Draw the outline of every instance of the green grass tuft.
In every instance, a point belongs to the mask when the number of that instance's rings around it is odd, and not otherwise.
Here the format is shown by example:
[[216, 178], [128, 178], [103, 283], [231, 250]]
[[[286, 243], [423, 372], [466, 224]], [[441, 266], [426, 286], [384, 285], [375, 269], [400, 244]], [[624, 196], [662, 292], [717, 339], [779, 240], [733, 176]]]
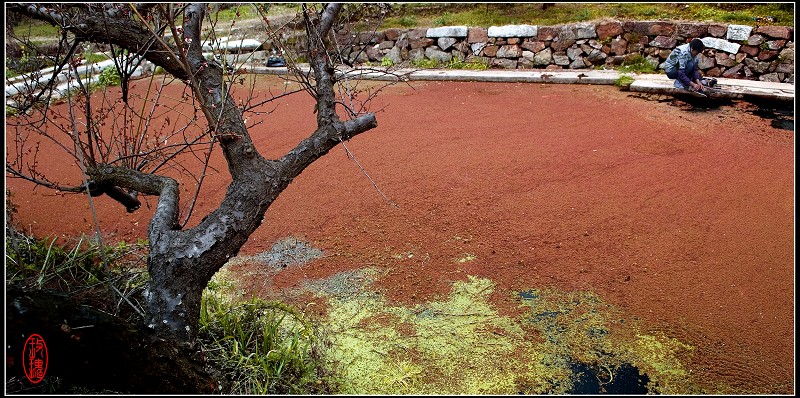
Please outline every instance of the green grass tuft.
[[623, 62], [618, 69], [620, 72], [639, 73], [656, 73], [656, 67], [651, 64], [644, 56], [640, 55], [636, 55], [630, 59]]
[[204, 350], [215, 368], [220, 369], [231, 383], [230, 394], [323, 394], [335, 390], [336, 381], [323, 370], [317, 358], [321, 340], [311, 323], [296, 309], [283, 303], [255, 298], [242, 303], [235, 292], [236, 286], [220, 272], [215, 277], [204, 292], [201, 304], [199, 339]]
[[614, 85], [623, 89], [628, 89], [630, 86], [634, 81], [634, 80], [631, 76], [622, 74], [619, 77], [615, 82]]

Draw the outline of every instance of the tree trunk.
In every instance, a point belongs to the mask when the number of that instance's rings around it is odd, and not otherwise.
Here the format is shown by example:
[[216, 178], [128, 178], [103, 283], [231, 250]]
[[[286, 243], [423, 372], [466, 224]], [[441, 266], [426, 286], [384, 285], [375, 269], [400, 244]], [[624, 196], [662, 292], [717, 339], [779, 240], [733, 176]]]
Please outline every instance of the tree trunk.
[[106, 164], [92, 163], [87, 169], [88, 178], [107, 193], [111, 192], [133, 212], [139, 203], [124, 196], [121, 188], [159, 197], [157, 207], [148, 228], [150, 247], [148, 266], [150, 278], [146, 295], [148, 315], [146, 325], [159, 334], [173, 336], [190, 345], [196, 337], [202, 293], [212, 277], [231, 257], [235, 256], [251, 234], [261, 225], [265, 212], [283, 190], [307, 167], [341, 142], [377, 126], [374, 114], [368, 113], [342, 123], [337, 114], [332, 61], [326, 54], [330, 30], [341, 8], [341, 4], [324, 4], [316, 18], [306, 17], [309, 40], [309, 56], [314, 70], [313, 81], [307, 88], [315, 97], [318, 105], [317, 130], [278, 160], [268, 160], [256, 151], [242, 116], [225, 83], [222, 66], [205, 58], [202, 49], [202, 26], [207, 4], [189, 4], [184, 7], [182, 21], [183, 37], [173, 37], [174, 43], [169, 45], [139, 18], [131, 17], [135, 11], [122, 4], [107, 7], [102, 5], [53, 7], [37, 4], [14, 4], [8, 9], [59, 26], [75, 35], [76, 40], [109, 43], [140, 54], [182, 81], [190, 88], [208, 124], [209, 134], [219, 143], [231, 176], [231, 182], [221, 205], [193, 228], [181, 230], [178, 223], [179, 199], [178, 183], [171, 178]]
[[6, 293], [7, 383], [13, 377], [20, 381], [28, 393], [45, 393], [53, 391], [35, 391], [45, 383], [34, 385], [26, 379], [23, 369], [23, 350], [26, 339], [33, 334], [38, 334], [44, 339], [47, 349], [48, 364], [43, 380], [58, 377], [67, 385], [88, 388], [94, 391], [104, 390], [128, 394], [163, 394], [167, 393], [200, 394], [221, 393], [220, 378], [211, 375], [199, 353], [184, 344], [157, 336], [155, 330], [130, 324], [117, 317], [75, 303], [64, 294], [40, 290], [30, 292], [9, 286]]

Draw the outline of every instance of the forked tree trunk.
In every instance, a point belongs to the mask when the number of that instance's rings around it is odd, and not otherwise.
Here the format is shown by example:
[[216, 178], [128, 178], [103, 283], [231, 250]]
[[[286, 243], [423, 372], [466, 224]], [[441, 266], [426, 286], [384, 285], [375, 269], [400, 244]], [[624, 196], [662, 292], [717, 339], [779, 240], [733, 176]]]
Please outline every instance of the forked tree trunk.
[[377, 126], [375, 116], [369, 113], [343, 123], [336, 114], [332, 59], [326, 55], [326, 45], [332, 25], [341, 8], [341, 4], [326, 4], [316, 18], [305, 18], [309, 38], [309, 55], [313, 70], [314, 91], [318, 110], [316, 131], [280, 159], [268, 161], [256, 151], [239, 110], [225, 85], [222, 66], [216, 62], [206, 60], [201, 49], [201, 25], [207, 8], [205, 4], [186, 5], [183, 17], [183, 36], [171, 45], [153, 36], [152, 31], [133, 17], [113, 8], [82, 7], [72, 15], [62, 14], [46, 5], [18, 4], [7, 8], [61, 26], [86, 41], [109, 43], [140, 54], [190, 86], [208, 123], [210, 133], [220, 144], [232, 179], [221, 205], [194, 228], [180, 230], [178, 225], [179, 191], [177, 182], [170, 178], [103, 164], [94, 165], [87, 170], [88, 177], [103, 193], [119, 187], [159, 197], [158, 204], [148, 229], [150, 252], [148, 263], [150, 279], [146, 295], [148, 316], [147, 325], [157, 332], [172, 335], [189, 344], [196, 338], [202, 292], [212, 277], [231, 257], [235, 256], [253, 231], [259, 227], [268, 208], [289, 183], [307, 167], [341, 142]]

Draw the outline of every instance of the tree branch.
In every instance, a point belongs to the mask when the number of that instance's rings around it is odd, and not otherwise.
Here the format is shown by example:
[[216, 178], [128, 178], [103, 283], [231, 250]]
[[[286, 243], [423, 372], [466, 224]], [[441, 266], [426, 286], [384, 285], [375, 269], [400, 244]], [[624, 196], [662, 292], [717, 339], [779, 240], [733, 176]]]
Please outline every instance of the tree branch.
[[290, 180], [294, 178], [313, 162], [327, 153], [338, 144], [366, 131], [377, 127], [377, 121], [374, 114], [368, 113], [355, 119], [344, 122], [337, 121], [329, 126], [318, 129], [309, 137], [301, 142], [278, 161], [282, 165], [281, 178]]
[[323, 11], [320, 18], [318, 30], [317, 30], [319, 37], [325, 37], [328, 33], [332, 26], [341, 9], [342, 5], [341, 3], [333, 3], [327, 5]]
[[16, 12], [60, 27], [76, 35], [79, 39], [97, 43], [109, 43], [142, 55], [148, 60], [164, 68], [164, 70], [180, 79], [185, 80], [189, 78], [179, 59], [174, 56], [177, 52], [176, 48], [165, 43], [168, 47], [168, 51], [152, 49], [149, 43], [153, 40], [154, 36], [148, 28], [129, 19], [123, 18], [121, 13], [108, 9], [104, 11], [98, 11], [83, 4], [77, 3], [72, 6], [80, 6], [80, 12], [75, 15], [68, 15], [46, 5], [14, 3], [6, 6], [7, 11]]
[[[159, 196], [158, 204], [150, 224], [148, 234], [152, 242], [155, 235], [159, 235], [164, 232], [176, 229], [178, 222], [179, 196], [178, 182], [168, 177], [139, 172], [132, 169], [107, 165], [99, 165], [86, 171], [93, 182], [106, 190], [106, 194], [113, 187], [122, 187], [146, 194]], [[118, 199], [110, 194], [113, 198]]]

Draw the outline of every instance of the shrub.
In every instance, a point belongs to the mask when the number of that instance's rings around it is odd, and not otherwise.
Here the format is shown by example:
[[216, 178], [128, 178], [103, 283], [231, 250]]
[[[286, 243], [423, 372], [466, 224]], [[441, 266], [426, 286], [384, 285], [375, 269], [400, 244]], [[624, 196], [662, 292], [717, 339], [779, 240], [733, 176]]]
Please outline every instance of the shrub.
[[418, 23], [416, 18], [412, 16], [404, 16], [400, 18], [399, 23], [401, 26], [406, 27], [415, 27]]
[[121, 85], [121, 78], [119, 73], [115, 67], [107, 67], [102, 71], [98, 77], [98, 81], [99, 85], [104, 87]]

